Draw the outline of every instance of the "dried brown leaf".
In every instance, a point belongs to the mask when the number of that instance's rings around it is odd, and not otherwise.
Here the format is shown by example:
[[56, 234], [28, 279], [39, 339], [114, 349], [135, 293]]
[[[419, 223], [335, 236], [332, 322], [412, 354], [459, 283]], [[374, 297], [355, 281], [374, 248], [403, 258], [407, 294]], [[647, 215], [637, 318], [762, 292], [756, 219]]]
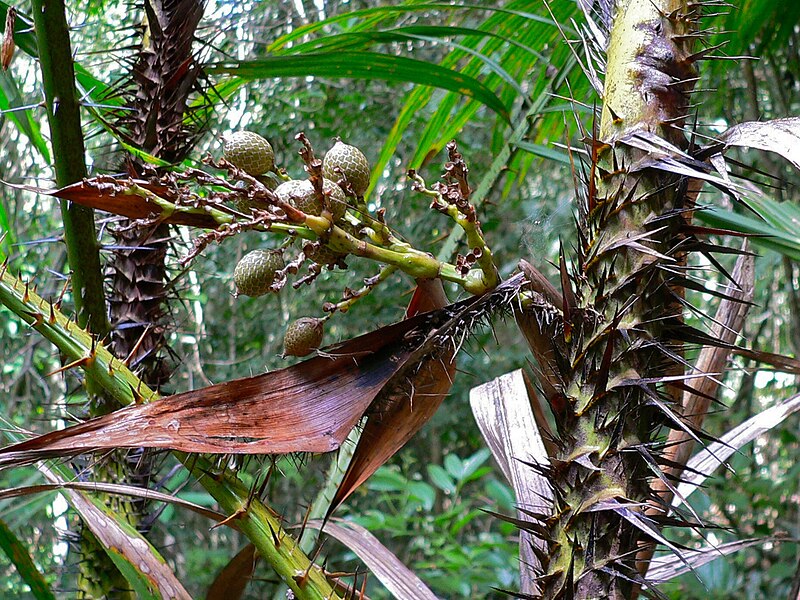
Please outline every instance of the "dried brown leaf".
[[165, 187], [143, 180], [120, 180], [117, 185], [105, 184], [98, 184], [96, 179], [76, 183], [56, 190], [48, 190], [32, 186], [5, 184], [12, 187], [71, 201], [80, 205], [133, 219], [150, 219], [157, 218], [161, 223], [178, 224], [211, 229], [216, 228], [220, 225], [214, 218], [201, 209], [191, 212], [185, 211], [165, 213], [158, 204], [147, 198], [134, 194], [123, 194], [116, 191], [119, 186], [131, 184], [136, 185], [157, 195], [163, 194], [167, 191]]
[[3, 71], [7, 71], [10, 66], [15, 50], [15, 44], [13, 36], [16, 18], [16, 9], [13, 7], [8, 7], [7, 11], [3, 38], [0, 44], [0, 66]]
[[[553, 508], [547, 499], [552, 498], [552, 488], [543, 474], [525, 463], [548, 464], [547, 454], [532, 413], [522, 370], [517, 370], [470, 390], [470, 403], [475, 419], [483, 436], [507, 479], [514, 488], [518, 507], [526, 512], [519, 513], [521, 518], [531, 514], [549, 514]], [[544, 542], [536, 538], [528, 531], [522, 531], [520, 537], [521, 577], [521, 591], [525, 594], [533, 594], [537, 589], [535, 579], [540, 563], [535, 553], [531, 548], [532, 544], [544, 549]]]
[[434, 405], [450, 382], [441, 377], [440, 357], [456, 347], [455, 338], [464, 339], [474, 325], [500, 307], [508, 305], [518, 293], [524, 279], [518, 274], [486, 294], [388, 326], [328, 348], [320, 355], [288, 368], [258, 376], [236, 380], [168, 397], [146, 404], [129, 406], [104, 416], [58, 431], [45, 434], [0, 450], [0, 467], [19, 465], [49, 457], [68, 456], [94, 450], [137, 447], [160, 448], [200, 453], [268, 454], [298, 452], [323, 452], [335, 450], [380, 394], [374, 414], [391, 410], [394, 391], [410, 386], [417, 401], [413, 415], [407, 417], [410, 424], [391, 434], [392, 445], [411, 436], [418, 427], [417, 413], [427, 400], [425, 394], [429, 394]]
[[259, 556], [253, 544], [247, 544], [221, 570], [209, 588], [205, 600], [237, 600], [242, 597], [248, 583], [253, 575]]
[[[427, 358], [401, 388], [379, 402], [368, 418], [352, 459], [332, 501], [328, 515], [332, 512], [382, 465], [407, 443], [436, 412], [449, 391], [455, 374], [455, 347], [438, 355]], [[420, 279], [406, 314], [410, 316], [442, 308], [448, 304], [441, 281]]]
[[167, 397], [148, 404], [129, 406], [104, 416], [58, 431], [52, 432], [0, 450], [0, 466], [9, 466], [48, 457], [72, 455], [92, 450], [131, 447], [167, 448], [189, 452], [250, 453], [326, 452], [337, 448], [383, 387], [404, 364], [413, 349], [401, 343], [405, 334], [424, 323], [418, 318], [391, 325], [330, 348], [327, 353], [278, 371], [223, 383]]
[[309, 521], [305, 526], [318, 529], [340, 541], [359, 557], [392, 595], [399, 600], [437, 600], [436, 596], [422, 581], [376, 538], [362, 526], [340, 519], [331, 519], [330, 521], [316, 520]]

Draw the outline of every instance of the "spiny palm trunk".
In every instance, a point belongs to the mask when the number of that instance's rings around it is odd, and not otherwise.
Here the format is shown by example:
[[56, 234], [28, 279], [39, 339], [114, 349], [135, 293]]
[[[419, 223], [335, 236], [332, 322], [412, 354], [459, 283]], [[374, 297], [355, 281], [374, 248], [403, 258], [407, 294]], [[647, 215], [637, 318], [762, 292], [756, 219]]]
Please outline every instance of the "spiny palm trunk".
[[[146, 0], [145, 5], [146, 18], [142, 44], [132, 71], [132, 80], [135, 87], [129, 113], [125, 113], [118, 126], [134, 146], [170, 163], [179, 162], [184, 159], [193, 145], [197, 131], [189, 127], [186, 120], [187, 102], [197, 80], [198, 68], [193, 59], [192, 48], [195, 32], [203, 13], [203, 3], [199, 0]], [[165, 358], [165, 333], [169, 328], [164, 322], [166, 294], [165, 284], [166, 278], [165, 260], [170, 233], [168, 227], [144, 228], [124, 220], [113, 232], [119, 247], [111, 264], [111, 284], [110, 311], [113, 330], [112, 347], [117, 357], [128, 358], [131, 366], [141, 371], [143, 380], [152, 387], [159, 387], [169, 380], [172, 370]], [[131, 168], [141, 172], [142, 165], [131, 159]]]
[[[119, 131], [132, 145], [168, 162], [180, 162], [188, 153], [194, 143], [196, 132], [186, 125], [187, 100], [197, 80], [198, 68], [193, 59], [192, 48], [195, 32], [204, 11], [201, 0], [146, 0], [142, 47], [136, 56], [131, 75], [133, 86], [129, 109], [118, 123]], [[167, 352], [166, 336], [171, 326], [166, 320], [166, 254], [170, 232], [167, 226], [147, 228], [125, 220], [111, 231], [117, 248], [108, 266], [110, 282], [109, 311], [112, 329], [111, 351], [121, 359], [127, 359], [130, 365], [150, 387], [159, 388], [168, 382], [173, 372]], [[89, 530], [84, 528], [81, 535], [82, 560], [79, 578], [79, 592], [84, 598], [119, 597], [132, 594], [119, 589], [120, 578]], [[95, 469], [94, 477], [99, 480], [128, 483], [147, 488], [154, 468], [151, 453], [147, 451], [120, 452], [108, 456]], [[148, 521], [142, 518], [148, 511], [144, 500], [116, 500], [115, 512], [125, 515], [128, 522], [142, 529], [148, 529]], [[131, 169], [141, 172], [142, 165], [130, 158]], [[104, 407], [106, 412], [117, 407]]]
[[[681, 371], [680, 344], [683, 328], [678, 304], [684, 275], [685, 252], [682, 245], [689, 201], [684, 178], [654, 167], [647, 151], [637, 149], [633, 134], [655, 135], [682, 149], [687, 146], [682, 127], [695, 74], [690, 46], [698, 8], [682, 0], [618, 0], [609, 34], [604, 101], [599, 132], [592, 144], [592, 170], [581, 210], [577, 256], [570, 270], [561, 257], [562, 309], [556, 317], [535, 322], [540, 335], [529, 336], [549, 376], [544, 384], [556, 417], [558, 450], [547, 473], [554, 488], [554, 512], [535, 533], [543, 538], [541, 592], [544, 598], [629, 598], [637, 585], [636, 548], [658, 527], [644, 518], [643, 504], [651, 498], [649, 483], [656, 452], [651, 443], [659, 426], [669, 421], [669, 396], [658, 379]], [[544, 349], [542, 339], [556, 339]]]

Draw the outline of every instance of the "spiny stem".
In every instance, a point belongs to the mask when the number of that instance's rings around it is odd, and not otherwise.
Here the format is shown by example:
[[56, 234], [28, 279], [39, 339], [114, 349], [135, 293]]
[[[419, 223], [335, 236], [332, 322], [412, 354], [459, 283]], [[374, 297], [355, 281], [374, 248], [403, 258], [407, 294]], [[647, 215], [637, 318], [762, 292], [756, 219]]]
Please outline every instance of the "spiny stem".
[[[274, 512], [257, 498], [253, 498], [245, 485], [227, 472], [209, 475], [214, 470], [204, 457], [182, 453], [175, 454], [197, 477], [199, 482], [215, 499], [225, 511], [237, 515], [235, 522], [256, 546], [260, 554], [271, 563], [276, 572], [299, 597], [316, 599], [339, 598], [318, 567], [301, 551], [296, 542], [282, 527]], [[117, 359], [87, 331], [79, 326], [33, 291], [28, 284], [8, 273], [7, 264], [0, 266], [0, 302], [53, 343], [65, 356], [88, 374], [92, 374], [107, 393], [121, 404], [126, 405], [136, 402], [148, 402], [158, 400], [161, 396], [145, 384], [123, 363]], [[300, 583], [297, 575], [303, 573], [309, 574]], [[244, 512], [237, 514], [244, 505], [248, 509]], [[279, 544], [273, 542], [273, 533]]]

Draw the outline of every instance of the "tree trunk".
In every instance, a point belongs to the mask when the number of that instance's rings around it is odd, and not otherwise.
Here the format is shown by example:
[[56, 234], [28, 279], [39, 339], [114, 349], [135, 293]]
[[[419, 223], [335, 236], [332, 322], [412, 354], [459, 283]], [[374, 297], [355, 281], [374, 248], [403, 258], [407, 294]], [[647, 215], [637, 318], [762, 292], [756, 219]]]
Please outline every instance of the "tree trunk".
[[547, 542], [542, 558], [542, 596], [546, 598], [630, 598], [641, 582], [635, 559], [640, 542], [657, 533], [658, 525], [644, 516], [643, 506], [651, 497], [649, 478], [658, 459], [651, 443], [660, 425], [673, 420], [669, 406], [673, 398], [663, 387], [662, 377], [682, 373], [680, 341], [685, 335], [680, 308], [685, 271], [684, 229], [690, 204], [686, 179], [655, 164], [641, 140], [663, 140], [683, 150], [688, 145], [682, 130], [695, 75], [690, 46], [698, 15], [697, 7], [680, 0], [620, 0], [609, 23], [604, 99], [599, 131], [591, 142], [592, 171], [579, 201], [579, 240], [571, 266], [561, 252], [561, 301], [551, 302], [550, 310], [522, 319], [522, 325], [546, 376], [542, 383], [556, 419], [556, 451], [548, 475], [554, 489], [554, 514], [538, 517], [542, 527], [532, 525], [531, 530]]

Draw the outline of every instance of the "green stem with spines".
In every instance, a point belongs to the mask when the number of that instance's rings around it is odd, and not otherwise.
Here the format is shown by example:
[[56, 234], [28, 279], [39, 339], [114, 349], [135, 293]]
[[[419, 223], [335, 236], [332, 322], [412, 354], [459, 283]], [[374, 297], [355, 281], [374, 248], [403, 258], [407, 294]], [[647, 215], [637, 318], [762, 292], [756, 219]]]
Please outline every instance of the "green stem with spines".
[[[175, 454], [228, 514], [237, 514], [236, 524], [252, 541], [261, 555], [272, 565], [276, 572], [298, 597], [316, 600], [339, 599], [319, 567], [313, 564], [299, 548], [296, 541], [285, 531], [275, 513], [260, 500], [251, 496], [248, 489], [228, 472], [216, 473], [206, 458], [184, 453]], [[159, 400], [160, 395], [145, 384], [121, 361], [117, 359], [91, 334], [69, 319], [55, 307], [30, 289], [29, 285], [11, 274], [4, 264], [0, 270], [0, 302], [49, 340], [72, 362], [94, 378], [110, 396], [122, 405]]]

